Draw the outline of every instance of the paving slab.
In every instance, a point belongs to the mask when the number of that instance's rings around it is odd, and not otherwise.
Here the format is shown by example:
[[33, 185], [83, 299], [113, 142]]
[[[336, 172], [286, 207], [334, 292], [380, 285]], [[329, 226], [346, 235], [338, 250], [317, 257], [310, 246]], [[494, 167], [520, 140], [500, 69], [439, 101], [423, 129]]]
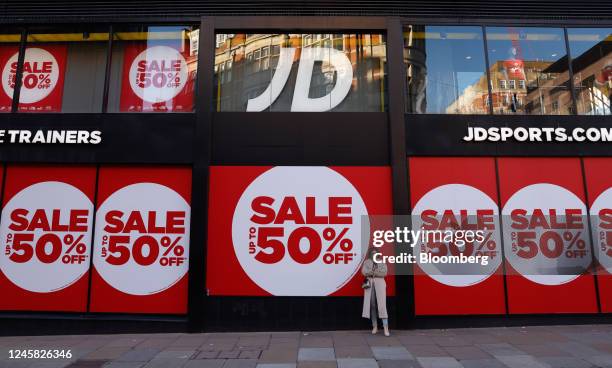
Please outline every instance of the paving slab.
[[491, 355], [480, 349], [474, 346], [449, 346], [442, 349], [447, 352], [453, 357], [458, 360], [464, 360], [485, 359], [489, 359], [493, 358]]
[[512, 345], [507, 343], [496, 343], [494, 344], [476, 344], [477, 347], [490, 354], [494, 356], [502, 356], [523, 355], [527, 355], [523, 352]]
[[241, 359], [230, 359], [225, 361], [223, 368], [255, 368], [257, 364], [257, 360]]
[[146, 363], [140, 362], [110, 362], [105, 364], [101, 367], [106, 368], [141, 368]]
[[336, 359], [334, 349], [332, 348], [300, 348], [298, 351], [298, 361], [331, 361]]
[[184, 368], [222, 368], [225, 363], [225, 360], [219, 359], [208, 359], [206, 360], [191, 360], [186, 363], [183, 367]]
[[421, 368], [421, 365], [415, 360], [380, 360], [379, 359], [378, 364], [380, 368]]
[[262, 364], [257, 364], [256, 368], [296, 368], [296, 364], [294, 363], [266, 363]]
[[109, 360], [111, 361], [116, 359], [131, 349], [128, 347], [103, 347], [91, 352], [80, 359], [87, 360]]
[[436, 345], [414, 345], [406, 348], [413, 356], [418, 357], [450, 357], [450, 354], [445, 351], [440, 347]]
[[599, 367], [612, 367], [612, 355], [594, 355], [592, 356], [585, 357], [581, 358]]
[[472, 359], [460, 360], [460, 364], [465, 368], [508, 368], [498, 360], [493, 358], [489, 358], [487, 359]]
[[343, 358], [337, 360], [338, 368], [379, 368], [378, 364], [375, 359], [359, 358], [355, 359], [349, 358]]
[[547, 367], [554, 368], [591, 368], [595, 366], [588, 362], [579, 358], [573, 357], [564, 357], [553, 356], [549, 357], [541, 357], [536, 359]]
[[335, 347], [335, 352], [336, 358], [371, 358], [374, 356], [370, 347], [366, 345], [367, 346], [345, 346]]
[[337, 362], [335, 361], [319, 361], [317, 362], [309, 361], [307, 362], [298, 362], [297, 364], [297, 368], [337, 368]]
[[259, 363], [294, 363], [297, 361], [298, 349], [269, 349], [267, 350], [263, 350], [259, 358]]
[[219, 352], [218, 357], [220, 359], [237, 359], [239, 356], [241, 352], [240, 350], [224, 350]]
[[549, 368], [549, 367], [538, 361], [533, 357], [528, 355], [505, 355], [501, 356], [497, 356], [495, 357], [507, 366], [511, 368]]
[[412, 360], [414, 359], [412, 355], [405, 347], [401, 346], [372, 346], [371, 349], [375, 358], [378, 360]]
[[141, 368], [146, 363], [140, 362], [110, 362], [105, 364], [101, 367], [106, 368]]
[[157, 354], [154, 358], [155, 359], [171, 358], [180, 359], [189, 359], [196, 355], [196, 350], [190, 349], [192, 350], [183, 350], [165, 349], [167, 350], [163, 350]]
[[142, 361], [146, 362], [154, 358], [161, 350], [154, 348], [136, 348], [127, 351], [116, 359], [116, 361]]
[[463, 368], [463, 366], [455, 359], [451, 357], [420, 357], [416, 359], [423, 368]]
[[143, 365], [143, 368], [180, 368], [184, 366], [189, 359], [184, 358], [180, 359], [181, 358], [155, 358]]

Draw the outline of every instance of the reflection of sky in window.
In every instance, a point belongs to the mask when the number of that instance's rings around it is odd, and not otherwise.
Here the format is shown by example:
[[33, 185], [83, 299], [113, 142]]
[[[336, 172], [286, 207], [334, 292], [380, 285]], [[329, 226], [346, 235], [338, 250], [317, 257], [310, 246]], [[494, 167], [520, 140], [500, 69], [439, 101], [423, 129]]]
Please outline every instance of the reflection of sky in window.
[[427, 111], [444, 113], [449, 106], [454, 103], [457, 98], [462, 95], [465, 89], [476, 84], [485, 73], [484, 50], [480, 27], [427, 27], [427, 37], [425, 41], [427, 73]]
[[[547, 28], [527, 28], [497, 27], [487, 28], [487, 37], [489, 52], [489, 59], [491, 66], [497, 61], [509, 60], [513, 58], [512, 47], [518, 44], [517, 57], [518, 60], [520, 55], [524, 61], [542, 61], [555, 62], [566, 55], [563, 31], [561, 29]], [[509, 34], [518, 34], [519, 35], [517, 40], [513, 43]]]
[[597, 44], [605, 40], [610, 35], [612, 35], [612, 28], [590, 28], [584, 29], [568, 29], [568, 38], [572, 57], [575, 58], [579, 56], [587, 51]]

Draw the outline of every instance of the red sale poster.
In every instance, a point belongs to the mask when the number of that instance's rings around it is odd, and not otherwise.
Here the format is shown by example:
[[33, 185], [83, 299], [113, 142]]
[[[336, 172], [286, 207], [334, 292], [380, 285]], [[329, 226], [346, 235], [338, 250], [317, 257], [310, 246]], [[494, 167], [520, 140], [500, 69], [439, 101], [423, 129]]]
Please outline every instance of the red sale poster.
[[175, 44], [157, 44], [153, 46], [143, 42], [127, 44], [124, 51], [123, 73], [120, 103], [120, 112], [193, 112], [194, 87], [195, 83], [197, 58], [189, 55], [190, 49], [188, 44], [184, 47], [185, 51], [180, 51]]
[[[219, 167], [211, 167], [210, 181], [207, 262], [207, 288], [210, 295], [275, 296], [363, 296], [361, 269], [361, 262], [368, 240], [362, 241], [362, 229], [369, 235], [370, 225], [366, 215], [388, 215], [392, 213], [391, 189], [391, 173], [389, 167], [298, 167], [288, 166], [266, 167]], [[394, 295], [394, 277], [390, 275], [386, 278], [388, 295]]]
[[7, 166], [0, 234], [3, 250], [0, 256], [0, 286], [3, 296], [0, 300], [0, 310], [51, 311], [61, 311], [82, 312], [86, 311], [93, 222], [93, 203], [96, 175], [95, 167], [77, 166], [67, 167], [27, 165], [29, 166]]
[[185, 314], [187, 309], [187, 295], [191, 201], [191, 169], [186, 167], [168, 167], [158, 168], [119, 166], [100, 167], [99, 175], [93, 259], [94, 268], [92, 274], [90, 312]]
[[605, 313], [612, 312], [612, 158], [585, 158], [583, 162], [589, 202], [591, 226], [593, 243], [594, 254], [597, 261], [597, 274], [601, 311]]
[[[67, 45], [52, 45], [42, 44], [26, 48], [23, 68], [22, 85], [20, 93], [19, 110], [23, 112], [61, 112], [67, 53]], [[0, 50], [0, 63], [3, 67], [2, 72], [2, 93], [0, 93], [0, 112], [9, 112], [11, 108], [12, 98], [14, 90], [19, 46], [2, 46]]]
[[568, 158], [500, 158], [498, 164], [503, 221], [503, 231], [506, 262], [509, 312], [514, 314], [529, 313], [588, 313], [597, 312], [594, 277], [590, 271], [593, 257], [589, 240], [587, 214], [580, 159]]
[[445, 158], [409, 158], [409, 165], [413, 228], [434, 231], [482, 231], [484, 239], [480, 241], [467, 242], [462, 252], [454, 242], [441, 242], [431, 238], [415, 246], [414, 254], [418, 256], [421, 252], [442, 255], [488, 256], [487, 265], [476, 264], [448, 265], [450, 266], [422, 264], [415, 266], [415, 309], [417, 315], [486, 314], [505, 314], [505, 300], [502, 269], [501, 237], [498, 210], [495, 165], [494, 158]]

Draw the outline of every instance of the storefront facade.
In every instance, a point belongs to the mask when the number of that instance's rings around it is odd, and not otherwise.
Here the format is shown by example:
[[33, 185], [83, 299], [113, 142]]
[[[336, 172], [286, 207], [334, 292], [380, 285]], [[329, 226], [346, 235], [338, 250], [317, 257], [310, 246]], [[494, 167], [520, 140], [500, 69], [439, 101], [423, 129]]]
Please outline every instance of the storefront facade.
[[[595, 3], [546, 5], [529, 1], [512, 4], [413, 4], [336, 2], [306, 5], [288, 2], [282, 10], [267, 5], [223, 3], [123, 6], [114, 3], [7, 4], [1, 30], [0, 159], [2, 163], [0, 287], [1, 334], [45, 328], [53, 331], [264, 330], [361, 328], [362, 278], [359, 273], [364, 216], [407, 216], [423, 220], [432, 211], [462, 222], [464, 214], [497, 219], [484, 246], [469, 252], [490, 255], [493, 264], [480, 277], [446, 278], [415, 265], [408, 273], [387, 276], [388, 304], [393, 327], [501, 324], [606, 320], [611, 310], [612, 222], [612, 6]], [[545, 267], [583, 268], [584, 272], [550, 276], [525, 274], [517, 261], [533, 258]], [[430, 244], [428, 252], [452, 253], [451, 244]], [[542, 215], [541, 221], [521, 220], [520, 215]]]

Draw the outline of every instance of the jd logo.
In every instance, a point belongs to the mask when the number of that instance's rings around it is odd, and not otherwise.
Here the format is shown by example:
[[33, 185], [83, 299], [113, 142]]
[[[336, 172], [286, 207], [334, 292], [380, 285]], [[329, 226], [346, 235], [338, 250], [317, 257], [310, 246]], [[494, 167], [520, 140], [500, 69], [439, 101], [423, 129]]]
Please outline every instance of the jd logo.
[[[353, 75], [351, 62], [344, 53], [332, 48], [302, 48], [301, 53], [291, 107], [291, 111], [318, 112], [330, 110], [337, 106], [347, 95], [351, 87]], [[296, 50], [296, 48], [281, 48], [277, 67], [269, 85], [263, 93], [256, 97], [248, 100], [246, 111], [258, 112], [265, 110], [278, 98], [288, 79]], [[309, 98], [309, 91], [315, 61], [328, 61], [336, 71], [337, 75], [335, 86], [327, 95], [315, 98]]]

